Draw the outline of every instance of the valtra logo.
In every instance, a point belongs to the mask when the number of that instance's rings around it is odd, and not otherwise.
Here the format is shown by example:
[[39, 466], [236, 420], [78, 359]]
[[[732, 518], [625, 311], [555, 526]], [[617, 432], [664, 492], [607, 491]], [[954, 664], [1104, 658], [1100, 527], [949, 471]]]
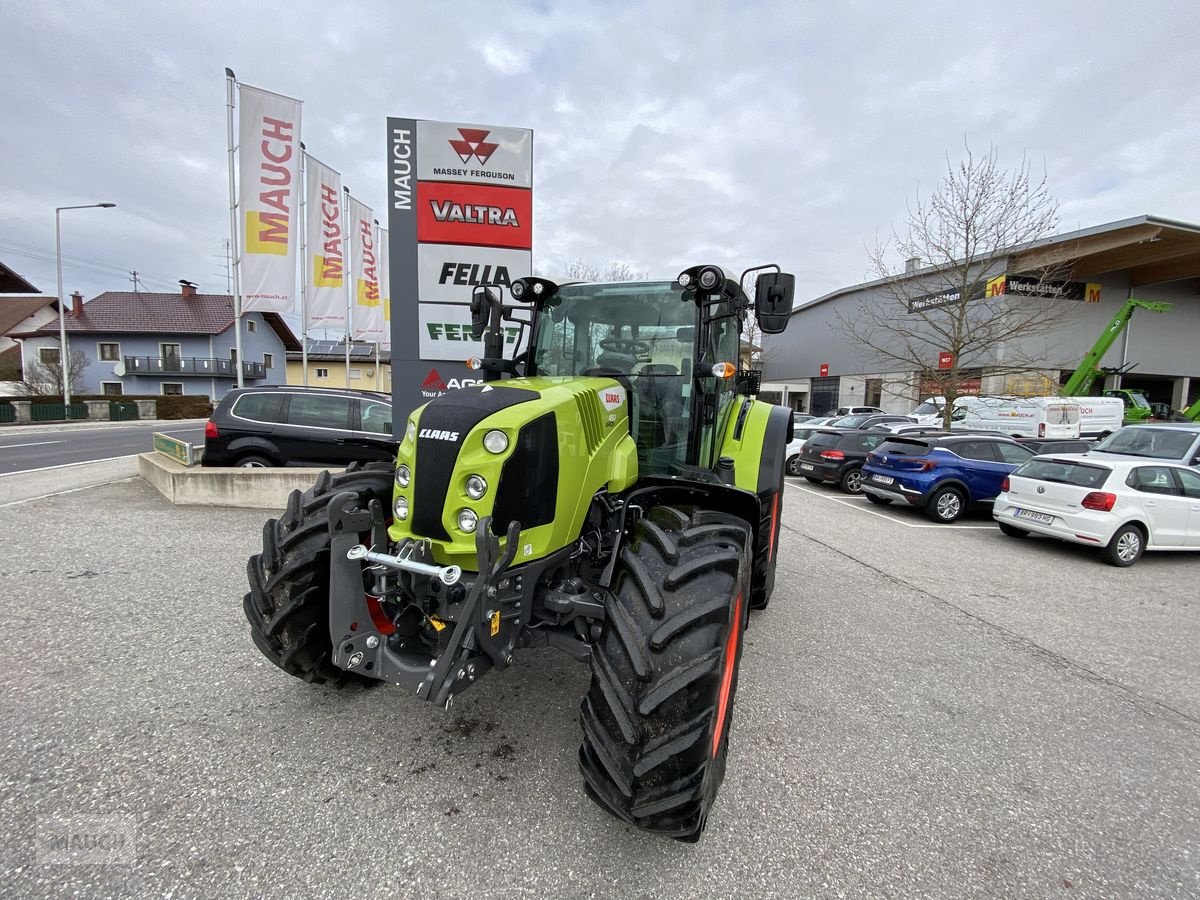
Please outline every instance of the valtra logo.
[[449, 143], [465, 165], [473, 156], [482, 165], [486, 165], [491, 156], [500, 147], [497, 143], [485, 141], [490, 134], [488, 130], [464, 128], [458, 128], [462, 140], [450, 139]]

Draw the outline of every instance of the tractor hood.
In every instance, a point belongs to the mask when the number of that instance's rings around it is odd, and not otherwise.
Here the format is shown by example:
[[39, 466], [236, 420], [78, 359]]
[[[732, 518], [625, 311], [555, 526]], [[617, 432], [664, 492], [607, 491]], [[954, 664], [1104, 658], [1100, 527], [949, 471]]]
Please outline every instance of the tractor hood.
[[[608, 378], [536, 377], [510, 379], [457, 390], [433, 400], [411, 413], [398, 453], [390, 537], [397, 541], [407, 537], [429, 540], [437, 561], [469, 569], [475, 558], [475, 529], [490, 515], [493, 533], [503, 538], [512, 519], [522, 523], [517, 563], [534, 560], [559, 549], [578, 537], [591, 498], [598, 490], [622, 491], [637, 478], [636, 448], [629, 432], [629, 398], [624, 387]], [[402, 477], [401, 466], [408, 467], [407, 479]]]

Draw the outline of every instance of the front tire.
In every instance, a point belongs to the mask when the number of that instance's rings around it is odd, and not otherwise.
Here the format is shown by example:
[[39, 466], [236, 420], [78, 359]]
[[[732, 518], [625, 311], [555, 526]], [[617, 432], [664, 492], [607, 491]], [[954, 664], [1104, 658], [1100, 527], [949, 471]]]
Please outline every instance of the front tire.
[[371, 499], [379, 499], [386, 509], [390, 501], [393, 474], [390, 462], [350, 466], [337, 476], [323, 471], [313, 487], [303, 493], [294, 491], [282, 516], [268, 521], [263, 528], [263, 552], [248, 559], [247, 569], [250, 588], [242, 603], [250, 627], [252, 640], [267, 659], [287, 673], [310, 683], [376, 683], [372, 680], [343, 670], [332, 663], [332, 644], [329, 631], [329, 558], [331, 539], [328, 527], [328, 504], [339, 492], [356, 492], [359, 505], [365, 507]]
[[579, 758], [588, 796], [615, 816], [643, 830], [689, 842], [699, 840], [725, 771], [729, 733], [746, 617], [749, 527], [743, 520], [723, 513], [662, 506], [652, 508], [635, 527], [632, 541], [621, 550], [613, 591], [604, 599], [607, 616], [600, 640], [592, 647], [590, 687], [581, 707], [582, 743]]
[[1137, 562], [1144, 550], [1146, 539], [1144, 532], [1137, 525], [1127, 524], [1118, 529], [1104, 549], [1106, 559], [1110, 564], [1119, 567], [1128, 567]]
[[788, 475], [795, 476], [799, 476], [799, 454], [794, 454], [786, 460], [786, 471]]
[[956, 487], [948, 486], [937, 489], [930, 497], [925, 510], [928, 517], [936, 523], [949, 524], [958, 520], [964, 514], [966, 501], [963, 493]]

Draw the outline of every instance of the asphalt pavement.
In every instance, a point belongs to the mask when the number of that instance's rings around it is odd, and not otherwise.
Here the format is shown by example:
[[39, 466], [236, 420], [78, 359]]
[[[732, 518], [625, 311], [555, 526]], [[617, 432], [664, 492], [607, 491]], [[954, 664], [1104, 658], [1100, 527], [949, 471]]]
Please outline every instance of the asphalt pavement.
[[197, 420], [160, 420], [131, 423], [62, 423], [46, 425], [8, 426], [0, 430], [0, 476], [101, 460], [109, 460], [140, 454], [152, 449], [152, 433], [160, 432], [203, 447], [205, 419]]
[[[340, 691], [305, 685], [272, 668], [251, 644], [241, 612], [245, 561], [259, 543], [263, 516], [256, 511], [170, 506], [153, 488], [136, 479], [8, 506], [0, 521], [0, 892], [7, 896], [538, 897], [1192, 897], [1200, 895], [1200, 606], [1196, 555], [1148, 554], [1130, 570], [1111, 569], [1086, 552], [1040, 540], [1012, 541], [977, 518], [958, 528], [925, 528], [829, 490], [790, 483], [783, 515], [779, 581], [770, 608], [752, 618], [737, 696], [727, 779], [699, 845], [646, 837], [610, 818], [585, 798], [577, 771], [578, 703], [587, 686], [587, 668], [552, 650], [522, 651], [510, 671], [489, 675], [443, 712], [389, 687]], [[115, 864], [70, 864], [98, 848], [116, 849]]]

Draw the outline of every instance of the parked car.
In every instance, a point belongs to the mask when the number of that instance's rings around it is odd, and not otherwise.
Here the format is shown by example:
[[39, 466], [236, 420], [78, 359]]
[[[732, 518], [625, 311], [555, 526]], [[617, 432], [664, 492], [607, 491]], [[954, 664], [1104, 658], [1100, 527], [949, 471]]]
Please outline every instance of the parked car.
[[811, 415], [797, 412], [793, 412], [793, 422], [798, 423], [805, 422], [815, 418], [817, 418]]
[[882, 433], [857, 430], [849, 431], [830, 428], [822, 428], [816, 430], [808, 439], [801, 450], [796, 465], [797, 473], [813, 483], [829, 482], [836, 483], [843, 491], [853, 494], [860, 494], [862, 468], [869, 451], [888, 440], [888, 436]]
[[844, 406], [825, 412], [825, 416], [836, 418], [842, 416], [859, 414], [884, 413], [884, 410], [873, 406]]
[[1131, 458], [1151, 458], [1165, 460], [1195, 467], [1200, 466], [1200, 423], [1163, 423], [1127, 425], [1121, 428], [1095, 444], [1089, 452], [1107, 457], [1120, 456]]
[[872, 414], [854, 414], [836, 418], [828, 423], [831, 427], [854, 429], [867, 429], [877, 424], [893, 423], [908, 424], [916, 424], [916, 420], [908, 416], [889, 414]]
[[800, 453], [809, 437], [823, 426], [819, 425], [813, 425], [809, 422], [804, 422], [793, 426], [793, 437], [787, 446], [785, 453], [785, 469], [788, 475], [797, 476], [801, 474], [798, 469]]
[[392, 409], [389, 395], [383, 393], [283, 385], [236, 389], [228, 392], [217, 405], [205, 427], [205, 447], [201, 462], [203, 466], [269, 467], [282, 466], [341, 466], [357, 461], [391, 460], [396, 452], [392, 441]]
[[884, 505], [900, 500], [922, 509], [931, 520], [938, 523], [951, 523], [961, 517], [968, 508], [989, 505], [1000, 492], [1003, 478], [1034, 455], [1033, 451], [1010, 438], [995, 435], [954, 433], [920, 437], [890, 436], [869, 454], [862, 471], [862, 489], [871, 502]]
[[1081, 439], [1069, 440], [1041, 439], [1032, 439], [1018, 438], [1018, 443], [1029, 448], [1038, 454], [1068, 454], [1083, 453], [1092, 449], [1095, 445], [1093, 441]]
[[993, 506], [993, 515], [1004, 535], [1021, 539], [1031, 532], [1102, 549], [1106, 561], [1120, 568], [1134, 564], [1145, 550], [1200, 550], [1200, 473], [1189, 467], [1152, 460], [1106, 459], [1090, 454], [1033, 457], [1005, 479]]

